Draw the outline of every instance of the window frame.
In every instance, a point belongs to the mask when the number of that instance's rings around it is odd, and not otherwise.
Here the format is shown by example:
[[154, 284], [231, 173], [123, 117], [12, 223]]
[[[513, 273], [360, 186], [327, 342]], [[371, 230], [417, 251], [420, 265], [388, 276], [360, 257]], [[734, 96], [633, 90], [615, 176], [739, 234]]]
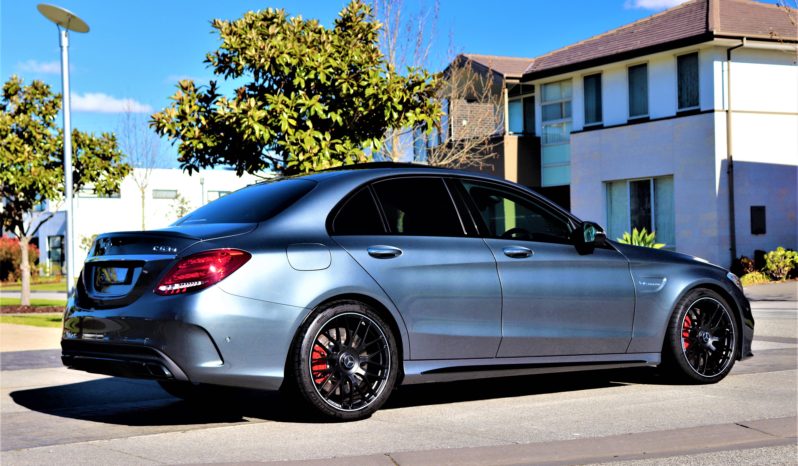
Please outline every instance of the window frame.
[[[340, 200], [331, 210], [326, 221], [326, 229], [329, 236], [336, 236], [334, 229], [334, 221], [338, 214], [345, 206], [353, 196], [361, 192], [362, 189], [368, 189], [377, 207], [383, 226], [384, 232], [375, 236], [420, 237], [420, 235], [411, 235], [395, 233], [391, 230], [389, 222], [381, 201], [374, 188], [375, 185], [381, 182], [389, 181], [399, 179], [416, 179], [420, 178], [431, 179], [437, 179], [442, 183], [448, 195], [448, 199], [451, 204], [459, 223], [462, 233], [456, 236], [448, 235], [436, 235], [433, 237], [449, 237], [454, 238], [477, 237], [471, 229], [467, 227], [467, 221], [473, 221], [471, 218], [466, 219], [458, 203], [446, 177], [432, 174], [406, 174], [398, 175], [394, 174], [369, 180], [355, 187]], [[357, 236], [355, 235], [344, 235], [347, 236]]]
[[[520, 136], [527, 135], [532, 136], [536, 134], [535, 127], [536, 126], [535, 117], [536, 112], [535, 107], [535, 93], [533, 92], [510, 97], [509, 96], [507, 101], [508, 107], [508, 120], [510, 115], [509, 109], [510, 103], [520, 103], [521, 109], [521, 121], [522, 131], [520, 132], [510, 130], [510, 121], [507, 122], [507, 134]], [[526, 116], [527, 105], [531, 105], [533, 116], [532, 121], [528, 123]], [[531, 127], [531, 132], [526, 130]]]
[[[503, 191], [516, 196], [540, 208], [567, 223], [572, 233], [582, 222], [578, 218], [537, 194], [525, 191], [504, 183], [473, 177], [451, 177], [450, 179], [460, 187], [456, 191], [458, 195], [463, 196], [463, 201], [469, 210], [471, 218], [477, 228], [480, 238], [510, 240], [507, 238], [503, 238], [493, 235], [484, 220], [481, 213], [475, 204], [473, 199], [464, 187], [463, 182], [468, 182], [481, 185], [499, 191]], [[551, 244], [564, 244], [573, 245], [570, 237], [567, 243], [551, 241], [532, 241], [519, 239], [513, 241], [536, 242]]]
[[[590, 128], [603, 126], [603, 74], [601, 71], [582, 75], [583, 124], [583, 128]], [[597, 121], [588, 122], [587, 117], [588, 113], [587, 108], [588, 103], [587, 98], [586, 83], [588, 78], [594, 78], [598, 77], [598, 100], [597, 102], [599, 117]]]
[[[608, 238], [610, 235], [610, 215], [611, 203], [609, 186], [613, 183], [621, 182], [625, 183], [626, 197], [625, 211], [626, 215], [626, 227], [625, 231], [631, 233], [632, 229], [631, 200], [631, 182], [648, 181], [649, 185], [649, 197], [651, 213], [651, 227], [648, 232], [656, 231], [657, 218], [656, 201], [656, 187], [655, 183], [657, 179], [674, 178], [672, 173], [667, 175], [653, 176], [611, 180], [603, 181], [605, 201], [605, 222]], [[674, 225], [673, 238], [673, 243], [666, 243], [665, 250], [671, 250], [676, 248], [676, 230]]]
[[[680, 53], [675, 56], [676, 64], [676, 103], [677, 113], [691, 112], [700, 109], [701, 103], [701, 89], [700, 54], [698, 50], [694, 50], [686, 53]], [[696, 55], [696, 70], [695, 74], [696, 78], [696, 87], [697, 91], [696, 104], [692, 106], [684, 107], [680, 107], [680, 99], [679, 60], [682, 57], [690, 56], [688, 55]]]
[[[573, 130], [573, 78], [567, 78], [540, 84], [540, 106], [541, 130], [540, 134], [541, 140], [541, 146], [552, 146], [570, 144], [570, 134]], [[571, 95], [568, 99], [562, 98], [549, 101], [545, 100], [545, 95], [544, 86], [556, 84], [560, 85], [565, 82], [570, 82], [571, 86]], [[559, 104], [563, 110], [561, 114], [565, 116], [564, 105], [567, 101], [571, 106], [571, 116], [558, 119], [545, 120], [543, 108], [545, 105]], [[557, 126], [562, 125], [566, 128], [570, 127], [564, 142], [550, 143], [546, 141], [546, 126]]]
[[[635, 63], [627, 66], [627, 90], [628, 94], [627, 117], [627, 121], [633, 121], [648, 118], [650, 117], [650, 107], [649, 90], [650, 92], [649, 66], [649, 62], [643, 62], [641, 63]], [[632, 114], [632, 89], [630, 75], [631, 77], [631, 68], [638, 68], [641, 67], [645, 67], [646, 73], [646, 88], [644, 96], [645, 96], [645, 103], [646, 113], [635, 115]]]

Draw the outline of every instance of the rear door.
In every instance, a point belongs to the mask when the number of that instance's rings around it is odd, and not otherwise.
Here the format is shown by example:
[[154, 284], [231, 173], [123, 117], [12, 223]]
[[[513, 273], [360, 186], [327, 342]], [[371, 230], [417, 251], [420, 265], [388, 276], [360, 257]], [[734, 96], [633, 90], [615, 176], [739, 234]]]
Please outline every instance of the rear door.
[[380, 285], [398, 308], [408, 329], [412, 359], [495, 358], [501, 338], [501, 290], [493, 254], [478, 236], [472, 222], [470, 227], [461, 221], [458, 210], [444, 181], [438, 177], [402, 177], [378, 181], [354, 194], [338, 213], [332, 224], [334, 239], [345, 248]]
[[570, 232], [575, 225], [568, 217], [543, 201], [517, 190], [497, 184], [478, 181], [462, 180], [462, 186], [486, 236], [485, 241], [495, 256], [503, 289], [503, 338], [498, 356], [507, 357], [624, 353], [630, 341], [634, 314], [635, 294], [627, 260], [612, 248], [597, 248], [592, 254], [580, 255], [570, 242]]

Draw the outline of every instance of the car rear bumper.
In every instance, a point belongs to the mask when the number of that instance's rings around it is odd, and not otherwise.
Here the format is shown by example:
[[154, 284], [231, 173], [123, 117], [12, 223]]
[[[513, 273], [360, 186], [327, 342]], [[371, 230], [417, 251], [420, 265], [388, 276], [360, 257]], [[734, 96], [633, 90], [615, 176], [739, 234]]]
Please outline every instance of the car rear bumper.
[[62, 338], [62, 362], [69, 368], [116, 376], [156, 379], [166, 379], [263, 389], [278, 389], [282, 382], [286, 358], [295, 332], [307, 313], [306, 309], [229, 295], [216, 286], [197, 293], [165, 297], [153, 295], [144, 296], [129, 306], [110, 309], [95, 309], [78, 306], [74, 300], [70, 300], [65, 316]]

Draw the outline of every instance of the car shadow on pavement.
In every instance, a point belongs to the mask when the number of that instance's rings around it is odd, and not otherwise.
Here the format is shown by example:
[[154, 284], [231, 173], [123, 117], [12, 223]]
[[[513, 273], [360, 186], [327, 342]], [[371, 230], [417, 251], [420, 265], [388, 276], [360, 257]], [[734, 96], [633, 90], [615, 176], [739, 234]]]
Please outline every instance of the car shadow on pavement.
[[[33, 411], [61, 417], [119, 425], [138, 426], [167, 426], [248, 422], [248, 418], [285, 422], [304, 423], [332, 422], [321, 418], [306, 409], [292, 397], [276, 392], [236, 389], [220, 389], [213, 399], [191, 403], [173, 397], [165, 392], [154, 381], [117, 378], [105, 378], [79, 383], [15, 391], [10, 394], [15, 403]], [[499, 378], [480, 380], [404, 386], [397, 389], [382, 409], [387, 410], [399, 408], [575, 391], [640, 383], [651, 384], [667, 384], [652, 369], [631, 369], [622, 371], [600, 371]]]

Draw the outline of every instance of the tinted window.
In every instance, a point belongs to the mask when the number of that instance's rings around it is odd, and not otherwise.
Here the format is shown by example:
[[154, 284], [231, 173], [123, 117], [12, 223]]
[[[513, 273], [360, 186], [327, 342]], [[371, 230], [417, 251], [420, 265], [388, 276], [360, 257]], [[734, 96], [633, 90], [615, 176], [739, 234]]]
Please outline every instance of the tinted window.
[[374, 189], [387, 219], [390, 233], [395, 234], [425, 236], [463, 236], [463, 229], [456, 211], [442, 179], [436, 178], [401, 178], [374, 183]]
[[570, 243], [571, 226], [567, 219], [531, 199], [492, 186], [464, 181], [463, 186], [473, 201], [488, 230], [488, 234], [493, 237], [500, 238], [547, 242]]
[[333, 223], [333, 232], [337, 235], [367, 235], [384, 234], [385, 230], [378, 210], [373, 198], [368, 188], [364, 188], [347, 200], [336, 216]]
[[301, 179], [288, 179], [278, 181], [261, 183], [247, 187], [220, 198], [196, 210], [177, 221], [174, 225], [184, 225], [200, 223], [251, 223], [263, 221], [277, 214], [298, 200], [314, 188], [317, 182]]

